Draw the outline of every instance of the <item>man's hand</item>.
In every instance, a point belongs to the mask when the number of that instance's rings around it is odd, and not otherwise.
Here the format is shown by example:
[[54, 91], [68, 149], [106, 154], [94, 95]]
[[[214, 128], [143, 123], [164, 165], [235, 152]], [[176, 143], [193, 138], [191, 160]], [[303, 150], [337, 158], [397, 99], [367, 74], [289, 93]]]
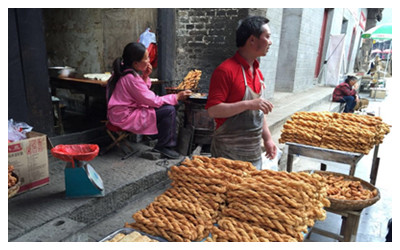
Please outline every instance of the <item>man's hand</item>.
[[213, 106], [208, 109], [208, 113], [211, 118], [226, 118], [231, 117], [247, 110], [260, 110], [265, 114], [267, 114], [272, 111], [273, 106], [272, 103], [261, 98], [257, 98], [259, 99], [247, 100], [241, 101], [233, 103], [221, 103]]
[[266, 152], [266, 157], [271, 160], [275, 158], [277, 153], [277, 148], [275, 144], [272, 139], [270, 139], [266, 141], [264, 139], [264, 145]]
[[255, 99], [251, 100], [252, 104], [251, 106], [251, 110], [260, 110], [265, 114], [267, 114], [272, 111], [273, 106], [274, 108], [273, 104], [266, 100], [262, 98], [257, 98], [259, 99]]

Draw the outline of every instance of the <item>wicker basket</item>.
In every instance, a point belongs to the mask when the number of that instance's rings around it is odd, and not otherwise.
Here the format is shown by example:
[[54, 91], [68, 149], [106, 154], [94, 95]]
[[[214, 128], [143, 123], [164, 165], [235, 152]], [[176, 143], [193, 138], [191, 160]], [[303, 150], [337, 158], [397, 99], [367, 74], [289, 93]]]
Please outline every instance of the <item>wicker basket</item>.
[[331, 174], [335, 176], [343, 176], [345, 181], [346, 180], [355, 181], [360, 181], [361, 184], [363, 188], [372, 191], [376, 189], [378, 194], [374, 197], [370, 199], [364, 200], [344, 200], [340, 199], [328, 198], [331, 203], [330, 210], [341, 211], [354, 211], [363, 209], [376, 203], [380, 198], [380, 194], [379, 189], [376, 188], [376, 187], [369, 183], [361, 179], [356, 177], [334, 172], [324, 171], [306, 171], [316, 173], [322, 175], [329, 175]]
[[8, 189], [8, 198], [10, 198], [17, 194], [20, 188], [20, 180], [18, 176], [16, 174], [12, 172], [12, 175], [17, 178], [17, 183], [13, 186], [9, 188]]

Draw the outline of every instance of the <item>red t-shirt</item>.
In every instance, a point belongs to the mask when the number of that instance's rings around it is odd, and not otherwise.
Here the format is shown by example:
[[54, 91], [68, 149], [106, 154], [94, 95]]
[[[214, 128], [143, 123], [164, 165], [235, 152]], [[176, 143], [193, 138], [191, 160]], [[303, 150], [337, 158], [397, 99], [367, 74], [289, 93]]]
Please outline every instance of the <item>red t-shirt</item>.
[[[208, 108], [221, 103], [234, 103], [242, 100], [245, 93], [245, 85], [241, 65], [242, 65], [245, 71], [247, 83], [248, 85], [254, 92], [259, 93], [261, 89], [261, 85], [260, 80], [257, 74], [253, 75], [250, 69], [250, 66], [244, 58], [237, 52], [236, 52], [234, 56], [221, 63], [214, 71], [211, 77], [210, 82], [208, 98], [207, 103], [205, 108], [208, 109]], [[262, 80], [264, 79], [259, 68], [259, 63], [256, 59], [253, 64], [253, 68], [257, 71]], [[216, 128], [222, 125], [228, 118], [215, 118]]]

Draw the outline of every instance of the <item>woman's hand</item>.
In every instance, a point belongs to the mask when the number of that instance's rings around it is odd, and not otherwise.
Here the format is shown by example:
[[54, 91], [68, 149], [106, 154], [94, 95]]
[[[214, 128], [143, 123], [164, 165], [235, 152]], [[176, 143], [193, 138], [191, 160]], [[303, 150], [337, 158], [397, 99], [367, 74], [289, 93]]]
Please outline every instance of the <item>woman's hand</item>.
[[148, 63], [146, 68], [142, 73], [142, 78], [145, 80], [147, 80], [148, 76], [152, 73], [152, 67], [150, 63]]
[[183, 90], [185, 91], [180, 91], [177, 95], [176, 93], [177, 97], [178, 102], [179, 101], [187, 99], [192, 93], [192, 91], [190, 90]]

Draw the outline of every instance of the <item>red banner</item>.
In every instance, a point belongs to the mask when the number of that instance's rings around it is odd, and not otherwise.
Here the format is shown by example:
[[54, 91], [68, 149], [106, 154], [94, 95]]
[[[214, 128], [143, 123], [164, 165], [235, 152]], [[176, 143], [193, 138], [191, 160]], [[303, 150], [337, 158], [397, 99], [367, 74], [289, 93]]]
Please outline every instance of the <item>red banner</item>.
[[361, 11], [359, 24], [362, 29], [365, 30], [366, 20], [365, 14]]

